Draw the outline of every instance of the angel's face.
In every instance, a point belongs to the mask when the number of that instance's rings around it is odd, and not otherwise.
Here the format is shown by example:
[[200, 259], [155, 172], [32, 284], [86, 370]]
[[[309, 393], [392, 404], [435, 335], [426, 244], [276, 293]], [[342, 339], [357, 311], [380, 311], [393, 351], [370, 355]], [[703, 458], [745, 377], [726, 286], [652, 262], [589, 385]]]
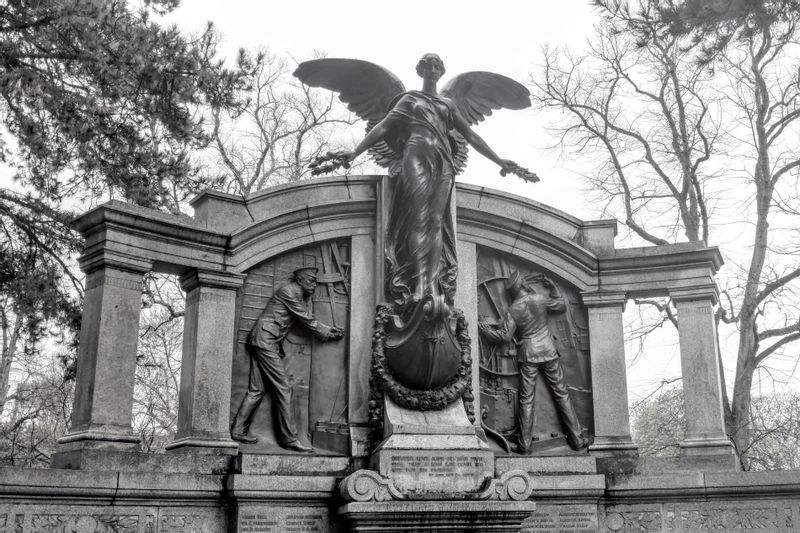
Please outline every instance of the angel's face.
[[435, 82], [439, 80], [443, 75], [445, 71], [444, 66], [440, 58], [434, 54], [426, 54], [419, 62], [417, 66], [417, 73], [425, 80], [431, 80]]
[[422, 79], [432, 79], [433, 81], [437, 81], [441, 78], [442, 74], [442, 68], [435, 62], [423, 64], [422, 71]]

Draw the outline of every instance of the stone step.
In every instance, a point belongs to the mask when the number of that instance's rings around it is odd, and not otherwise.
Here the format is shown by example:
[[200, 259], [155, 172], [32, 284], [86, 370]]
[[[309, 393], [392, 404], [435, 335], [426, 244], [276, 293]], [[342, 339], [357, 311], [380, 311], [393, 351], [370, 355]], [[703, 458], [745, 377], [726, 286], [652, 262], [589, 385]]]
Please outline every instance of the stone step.
[[253, 454], [241, 454], [239, 458], [239, 472], [243, 474], [256, 475], [345, 475], [349, 473], [350, 467], [350, 461], [349, 457], [337, 456], [302, 455], [295, 454], [275, 455]]
[[588, 474], [597, 474], [596, 458], [588, 455], [568, 455], [566, 456], [528, 456], [496, 457], [495, 464], [497, 475], [513, 470], [523, 470], [532, 475]]

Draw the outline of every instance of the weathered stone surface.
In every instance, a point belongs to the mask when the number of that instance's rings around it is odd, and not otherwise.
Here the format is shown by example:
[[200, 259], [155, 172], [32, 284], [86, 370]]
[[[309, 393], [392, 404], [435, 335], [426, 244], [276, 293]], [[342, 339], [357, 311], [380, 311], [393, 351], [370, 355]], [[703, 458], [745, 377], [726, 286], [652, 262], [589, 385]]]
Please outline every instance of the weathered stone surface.
[[227, 513], [223, 508], [196, 505], [175, 507], [166, 506], [130, 505], [101, 506], [93, 505], [22, 505], [6, 506], [0, 502], [0, 531], [19, 533], [64, 532], [97, 533], [101, 532], [128, 533], [171, 533], [175, 532], [218, 533], [227, 531]]
[[318, 504], [314, 505], [307, 502], [301, 505], [277, 505], [273, 503], [244, 503], [239, 505], [236, 514], [236, 526], [231, 533], [330, 533], [334, 531], [327, 506]]
[[711, 455], [685, 455], [678, 457], [640, 457], [636, 462], [635, 474], [659, 474], [679, 472], [734, 472], [740, 469], [739, 459], [734, 454], [713, 454]]
[[347, 532], [380, 531], [385, 533], [435, 531], [456, 533], [467, 532], [483, 533], [487, 531], [517, 533], [521, 524], [536, 509], [536, 504], [532, 502], [466, 502], [462, 501], [410, 502], [393, 502], [350, 503], [339, 508], [338, 517]]
[[387, 395], [385, 405], [385, 416], [384, 429], [387, 434], [398, 435], [467, 435], [476, 436], [475, 429], [466, 417], [463, 406], [459, 401], [453, 402], [440, 411], [415, 411], [398, 406]]
[[441, 411], [413, 411], [397, 405], [386, 395], [384, 429], [389, 436], [372, 455], [373, 469], [383, 476], [389, 478], [397, 489], [404, 494], [431, 494], [438, 493], [439, 497], [450, 494], [478, 492], [482, 486], [494, 477], [494, 454], [484, 442], [477, 437], [475, 428], [468, 420], [461, 402], [454, 402]]
[[269, 455], [261, 454], [242, 454], [239, 459], [239, 470], [241, 474], [258, 475], [337, 475], [342, 476], [346, 474], [350, 468], [350, 461], [349, 457], [329, 456]]
[[588, 311], [595, 435], [594, 441], [590, 447], [591, 454], [600, 455], [635, 452], [636, 448], [631, 439], [628, 406], [624, 334], [622, 316], [626, 299], [624, 293], [588, 292], [582, 294], [583, 303], [588, 307]]
[[293, 500], [314, 499], [327, 500], [334, 494], [339, 478], [333, 476], [315, 475], [254, 475], [236, 474], [227, 478], [226, 486], [231, 496], [240, 501], [251, 500]]
[[377, 471], [391, 479], [397, 488], [404, 493], [435, 493], [450, 494], [478, 492], [485, 483], [494, 477], [494, 464], [492, 451], [477, 449], [473, 450], [389, 449], [383, 448], [377, 454]]
[[[358, 302], [358, 305], [350, 305], [350, 321], [347, 333], [349, 337], [349, 349], [348, 368], [349, 372], [348, 389], [348, 420], [350, 424], [366, 424], [369, 419], [369, 381], [372, 335], [372, 325], [374, 317], [376, 286], [376, 270], [373, 266], [376, 254], [374, 240], [368, 235], [355, 235], [351, 242], [351, 302]], [[351, 454], [360, 456], [365, 455], [367, 434], [362, 432], [364, 438], [358, 439], [356, 434], [351, 429]]]
[[96, 265], [87, 275], [83, 317], [78, 355], [79, 361], [76, 379], [80, 386], [76, 387], [71, 427], [67, 435], [61, 438], [62, 450], [95, 446], [120, 449], [136, 448], [140, 439], [132, 434], [131, 417], [139, 318], [141, 303], [142, 277], [147, 265], [132, 262], [124, 270], [121, 266], [113, 267], [106, 264]]
[[716, 299], [716, 290], [706, 291], [691, 290], [671, 293], [672, 298], [675, 303], [679, 319], [679, 334], [684, 401], [686, 430], [684, 440], [680, 443], [681, 453], [687, 455], [713, 455], [717, 454], [730, 455], [734, 453], [733, 447], [726, 434], [722, 401], [722, 392], [713, 305]]
[[206, 450], [201, 451], [185, 449], [182, 453], [158, 454], [126, 451], [98, 449], [82, 449], [66, 452], [60, 452], [53, 455], [51, 467], [55, 469], [68, 469], [101, 472], [151, 472], [174, 473], [221, 474], [233, 472], [236, 458], [227, 453], [219, 454], [210, 453]]
[[597, 504], [577, 504], [555, 505], [538, 503], [534, 514], [523, 523], [520, 533], [594, 533], [598, 531], [599, 521]]
[[[480, 396], [480, 357], [475, 356], [480, 353], [476, 345], [476, 339], [478, 339], [478, 295], [475, 289], [477, 285], [477, 248], [475, 244], [458, 240], [457, 245], [457, 253], [459, 264], [459, 275], [457, 289], [455, 297], [455, 307], [463, 311], [468, 328], [468, 333], [472, 343], [472, 367], [471, 371], [473, 403], [474, 413], [481, 413]], [[477, 428], [481, 428], [481, 419], [476, 415], [474, 424]]]
[[496, 457], [495, 462], [498, 475], [511, 470], [521, 470], [526, 471], [533, 475], [582, 474], [593, 474], [597, 473], [596, 458], [592, 456], [549, 456], [545, 457], [529, 456], [515, 456], [513, 457]]
[[611, 505], [601, 511], [601, 532], [650, 531], [690, 532], [756, 530], [783, 533], [796, 532], [800, 526], [800, 508], [797, 501], [780, 500], [760, 501], [709, 501], [657, 503], [625, 505]]
[[229, 438], [230, 424], [228, 407], [230, 403], [232, 362], [234, 342], [235, 307], [237, 292], [243, 281], [243, 276], [212, 274], [201, 272], [191, 272], [181, 278], [181, 286], [187, 293], [184, 326], [178, 420], [178, 429], [175, 441], [166, 447], [171, 451], [183, 448], [208, 449], [235, 454], [239, 445]]

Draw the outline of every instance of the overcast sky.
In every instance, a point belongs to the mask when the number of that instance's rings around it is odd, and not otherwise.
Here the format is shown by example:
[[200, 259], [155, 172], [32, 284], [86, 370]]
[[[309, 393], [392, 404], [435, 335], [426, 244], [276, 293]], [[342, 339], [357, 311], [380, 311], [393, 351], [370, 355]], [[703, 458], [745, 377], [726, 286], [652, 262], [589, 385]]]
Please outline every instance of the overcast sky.
[[[435, 1], [407, 0], [396, 3], [306, 0], [291, 2], [259, 2], [248, 0], [187, 0], [169, 18], [187, 31], [199, 31], [211, 20], [224, 36], [221, 55], [233, 58], [239, 48], [269, 47], [273, 53], [288, 54], [298, 59], [307, 59], [321, 51], [328, 56], [364, 59], [384, 66], [396, 74], [409, 89], [419, 89], [422, 83], [413, 69], [423, 53], [434, 52], [442, 57], [447, 71], [442, 82], [459, 73], [474, 70], [486, 70], [503, 74], [527, 84], [530, 74], [534, 73], [544, 44], [569, 46], [575, 49], [582, 47], [596, 20], [596, 14], [587, 0], [562, 0], [557, 2], [483, 1]], [[588, 207], [580, 195], [563, 194], [580, 186], [580, 179], [558, 162], [555, 154], [541, 149], [551, 142], [542, 129], [542, 117], [531, 110], [513, 111], [504, 110], [489, 117], [476, 130], [501, 157], [511, 159], [539, 174], [542, 180], [539, 184], [526, 184], [514, 176], [501, 179], [496, 166], [471, 150], [469, 165], [461, 181], [494, 187], [526, 196], [586, 219]]]

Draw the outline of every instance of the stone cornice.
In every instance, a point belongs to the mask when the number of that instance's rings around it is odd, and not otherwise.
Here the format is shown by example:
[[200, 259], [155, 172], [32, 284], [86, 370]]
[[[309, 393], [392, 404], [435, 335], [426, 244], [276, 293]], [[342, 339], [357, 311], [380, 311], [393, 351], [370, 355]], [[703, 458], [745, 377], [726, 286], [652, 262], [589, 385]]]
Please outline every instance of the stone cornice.
[[110, 201], [89, 211], [73, 220], [70, 225], [85, 238], [103, 229], [110, 228], [118, 228], [125, 231], [130, 230], [155, 236], [166, 236], [208, 246], [223, 248], [227, 245], [228, 236], [226, 234], [209, 230], [190, 217], [174, 215], [118, 201]]
[[179, 280], [182, 289], [187, 293], [198, 287], [204, 287], [228, 289], [238, 289], [244, 284], [245, 274], [227, 273], [225, 274], [221, 273], [201, 271], [191, 271], [182, 275]]
[[703, 243], [697, 242], [675, 244], [635, 248], [617, 249], [614, 256], [604, 256], [599, 258], [600, 267], [601, 271], [632, 269], [665, 269], [692, 264], [702, 264], [710, 266], [712, 275], [716, 273], [724, 262], [717, 247], [706, 247]]
[[621, 291], [589, 291], [587, 292], [582, 292], [581, 297], [584, 304], [588, 307], [619, 307], [624, 310], [625, 305], [628, 298], [625, 292]]

